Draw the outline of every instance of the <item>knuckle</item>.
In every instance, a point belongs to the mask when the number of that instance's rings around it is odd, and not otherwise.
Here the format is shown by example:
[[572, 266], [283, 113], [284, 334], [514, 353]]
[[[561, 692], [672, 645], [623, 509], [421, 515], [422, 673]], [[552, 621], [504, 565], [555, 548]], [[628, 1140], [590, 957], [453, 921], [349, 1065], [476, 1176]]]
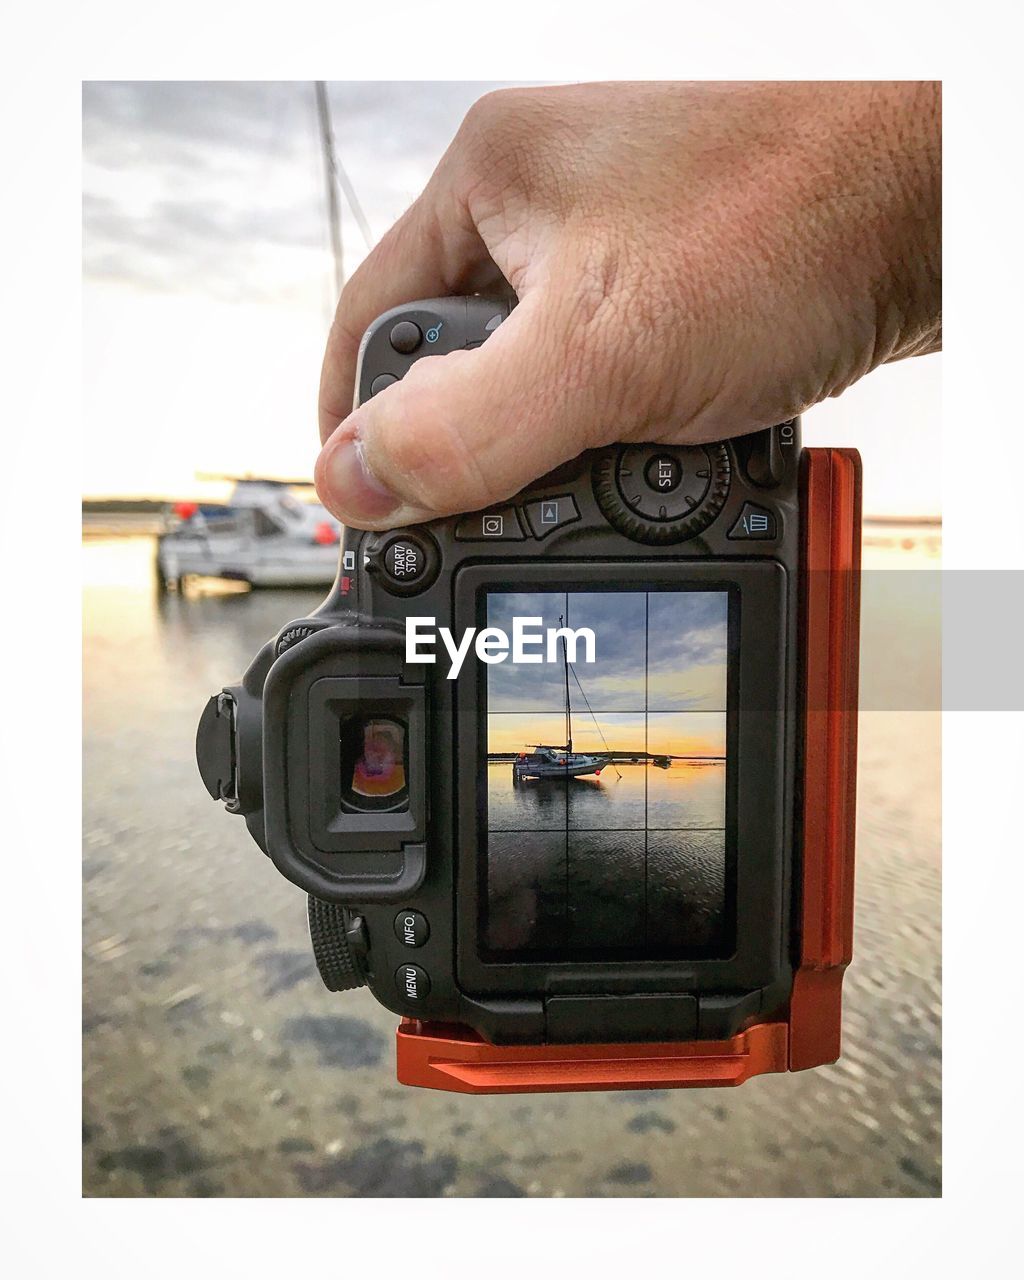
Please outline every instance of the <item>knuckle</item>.
[[538, 185], [552, 168], [551, 145], [551, 112], [534, 89], [501, 89], [485, 94], [471, 106], [456, 137], [453, 160], [459, 170], [468, 203], [486, 206], [489, 200], [498, 199], [512, 188], [527, 190]]
[[468, 137], [488, 133], [494, 128], [500, 127], [510, 119], [515, 119], [519, 109], [532, 97], [530, 90], [508, 88], [489, 91], [476, 100], [469, 108], [464, 119], [463, 128]]
[[485, 95], [471, 106], [456, 136], [454, 149], [458, 165], [469, 178], [480, 181], [493, 172], [495, 167], [510, 150], [514, 151], [514, 138], [517, 131], [515, 113], [509, 110], [502, 97], [507, 91], [499, 90]]

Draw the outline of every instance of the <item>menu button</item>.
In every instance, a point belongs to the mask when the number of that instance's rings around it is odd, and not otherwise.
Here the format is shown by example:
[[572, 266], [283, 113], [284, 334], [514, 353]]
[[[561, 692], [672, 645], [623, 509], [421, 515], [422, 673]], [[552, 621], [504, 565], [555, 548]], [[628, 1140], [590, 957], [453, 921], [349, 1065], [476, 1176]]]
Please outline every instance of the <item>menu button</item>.
[[400, 995], [408, 1004], [419, 1004], [430, 992], [430, 981], [426, 972], [419, 966], [412, 964], [404, 964], [398, 968], [395, 974], [395, 981]]

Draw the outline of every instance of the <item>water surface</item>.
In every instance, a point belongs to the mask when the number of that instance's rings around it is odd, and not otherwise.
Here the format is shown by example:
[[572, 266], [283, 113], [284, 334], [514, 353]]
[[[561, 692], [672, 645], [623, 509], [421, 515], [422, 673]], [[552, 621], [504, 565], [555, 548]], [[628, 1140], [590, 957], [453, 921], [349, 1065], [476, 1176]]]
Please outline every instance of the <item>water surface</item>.
[[[828, 1069], [754, 1080], [737, 1090], [654, 1091], [475, 1098], [402, 1088], [394, 1081], [394, 1021], [366, 991], [327, 993], [312, 968], [301, 892], [283, 880], [250, 839], [244, 825], [210, 802], [194, 769], [193, 742], [197, 717], [208, 695], [241, 672], [263, 640], [319, 602], [319, 593], [228, 590], [158, 600], [150, 577], [153, 546], [149, 538], [118, 538], [84, 543], [84, 1188], [89, 1196], [936, 1196], [940, 1187], [938, 715], [876, 712], [861, 715], [855, 959], [845, 983], [844, 1057]], [[573, 815], [634, 813], [639, 782], [624, 768], [624, 780], [573, 805]], [[897, 623], [880, 616], [872, 623], [872, 641], [892, 653]], [[656, 794], [698, 796], [705, 783], [679, 784], [665, 777]], [[895, 568], [904, 554], [896, 544], [875, 557]], [[934, 655], [915, 654], [914, 677]]]

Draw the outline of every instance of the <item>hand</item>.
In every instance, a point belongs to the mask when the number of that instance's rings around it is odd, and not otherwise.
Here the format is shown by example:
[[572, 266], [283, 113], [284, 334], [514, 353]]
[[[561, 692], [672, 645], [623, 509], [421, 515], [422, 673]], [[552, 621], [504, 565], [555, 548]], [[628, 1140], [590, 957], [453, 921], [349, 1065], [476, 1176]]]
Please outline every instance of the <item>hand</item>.
[[[343, 291], [327, 346], [320, 391], [321, 452], [315, 475], [321, 499], [344, 523], [386, 529], [503, 500], [555, 466], [587, 449], [617, 441], [694, 442], [723, 438], [778, 423], [843, 390], [877, 365], [940, 347], [940, 88], [936, 83], [605, 84], [493, 92], [475, 104], [420, 197], [374, 249]], [[384, 310], [422, 297], [495, 290], [507, 281], [521, 300], [512, 315], [481, 348], [418, 361], [406, 377], [350, 413], [357, 348], [365, 328]]]

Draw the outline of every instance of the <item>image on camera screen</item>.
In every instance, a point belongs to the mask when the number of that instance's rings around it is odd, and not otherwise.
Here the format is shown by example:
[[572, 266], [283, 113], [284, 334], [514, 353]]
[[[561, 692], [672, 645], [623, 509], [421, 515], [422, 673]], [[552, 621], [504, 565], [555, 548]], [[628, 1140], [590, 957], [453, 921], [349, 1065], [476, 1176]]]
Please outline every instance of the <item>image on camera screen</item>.
[[[487, 821], [483, 934], [485, 952], [521, 960], [725, 955], [731, 950], [727, 824], [727, 733], [730, 655], [728, 590], [608, 591], [488, 592], [486, 624], [512, 633], [514, 617], [538, 620], [545, 641], [526, 650], [545, 661], [495, 663], [486, 668], [486, 762], [483, 766]], [[587, 661], [583, 639], [549, 635], [548, 628], [594, 632], [593, 661]]]

